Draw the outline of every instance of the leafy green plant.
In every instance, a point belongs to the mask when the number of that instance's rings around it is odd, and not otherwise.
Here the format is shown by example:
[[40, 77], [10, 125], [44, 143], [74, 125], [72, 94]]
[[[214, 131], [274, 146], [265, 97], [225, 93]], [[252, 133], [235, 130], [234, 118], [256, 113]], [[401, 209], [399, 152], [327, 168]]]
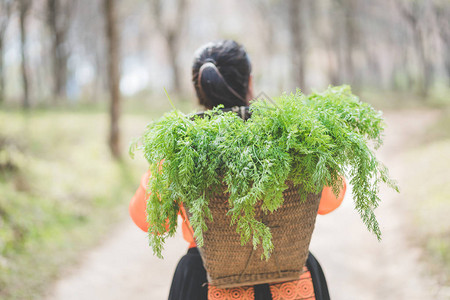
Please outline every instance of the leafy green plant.
[[342, 186], [341, 174], [345, 174], [353, 186], [353, 197], [356, 209], [369, 230], [380, 239], [381, 233], [374, 212], [379, 203], [379, 186], [382, 181], [398, 191], [397, 185], [389, 178], [386, 167], [376, 159], [371, 144], [375, 149], [381, 145], [384, 126], [381, 112], [375, 110], [352, 94], [349, 86], [329, 87], [324, 93], [313, 93], [307, 96], [298, 91], [294, 94], [280, 96], [271, 103], [256, 101], [251, 104], [252, 117], [246, 122], [232, 112], [224, 112], [217, 108], [207, 112], [203, 118], [186, 116], [175, 109], [158, 120], [149, 124], [139, 142], [129, 149], [133, 152], [137, 148], [142, 150], [152, 173], [148, 188], [150, 194], [147, 204], [150, 246], [160, 258], [165, 239], [176, 232], [177, 214], [182, 203], [191, 213], [190, 220], [198, 246], [203, 246], [203, 233], [207, 228], [205, 220], [212, 218], [209, 206], [209, 199], [224, 183], [229, 193], [229, 213], [243, 244], [251, 240], [255, 248], [261, 243], [267, 259], [273, 249], [271, 232], [267, 226], [255, 218], [255, 209], [260, 206], [267, 214], [277, 210], [283, 203], [282, 192], [287, 188], [286, 180], [301, 186], [301, 193], [305, 198], [308, 193], [319, 193], [325, 185], [332, 186], [336, 195]]

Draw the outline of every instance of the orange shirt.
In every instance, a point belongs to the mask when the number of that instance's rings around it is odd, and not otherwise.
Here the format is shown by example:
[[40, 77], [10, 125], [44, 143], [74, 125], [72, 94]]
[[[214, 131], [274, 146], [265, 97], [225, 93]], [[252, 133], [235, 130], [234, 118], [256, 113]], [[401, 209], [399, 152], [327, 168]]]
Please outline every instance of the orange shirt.
[[[148, 231], [148, 226], [146, 210], [146, 202], [148, 198], [148, 194], [146, 191], [149, 179], [150, 173], [148, 170], [142, 177], [139, 187], [131, 200], [129, 207], [129, 212], [132, 219], [139, 228], [146, 232]], [[344, 178], [344, 182], [343, 188], [340, 192], [339, 196], [337, 198], [334, 194], [331, 187], [324, 187], [320, 201], [318, 212], [321, 215], [327, 214], [339, 207], [344, 197], [346, 189], [346, 183]], [[193, 231], [186, 216], [185, 207], [181, 207], [180, 214], [183, 220], [182, 227], [183, 238], [189, 243], [189, 248], [196, 247], [196, 244], [193, 235]]]

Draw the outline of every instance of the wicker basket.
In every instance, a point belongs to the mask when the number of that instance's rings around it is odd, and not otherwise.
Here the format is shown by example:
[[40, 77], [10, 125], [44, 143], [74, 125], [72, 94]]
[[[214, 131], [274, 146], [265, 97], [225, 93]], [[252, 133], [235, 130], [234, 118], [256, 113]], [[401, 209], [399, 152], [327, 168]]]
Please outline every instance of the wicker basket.
[[307, 256], [311, 237], [314, 227], [318, 209], [320, 195], [309, 194], [306, 201], [301, 202], [298, 189], [288, 182], [288, 188], [284, 193], [284, 204], [275, 213], [264, 214], [261, 210], [257, 211], [257, 219], [270, 227], [273, 238], [274, 249], [269, 260], [261, 260], [262, 246], [254, 250], [250, 242], [241, 247], [240, 235], [236, 233], [235, 226], [230, 226], [231, 217], [227, 216], [228, 206], [228, 194], [222, 193], [210, 200], [210, 207], [213, 217], [213, 222], [207, 221], [208, 230], [204, 234], [204, 246], [199, 249], [203, 262], [208, 274], [208, 280], [211, 285], [221, 288], [225, 288], [275, 282], [294, 280], [298, 279], [302, 273]]

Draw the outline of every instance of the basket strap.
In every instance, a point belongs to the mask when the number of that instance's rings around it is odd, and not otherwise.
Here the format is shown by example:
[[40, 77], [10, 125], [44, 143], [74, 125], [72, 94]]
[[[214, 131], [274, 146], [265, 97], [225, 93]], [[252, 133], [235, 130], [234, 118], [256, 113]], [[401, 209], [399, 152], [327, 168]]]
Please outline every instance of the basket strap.
[[252, 248], [251, 253], [248, 259], [244, 269], [243, 270], [239, 276], [239, 277], [238, 281], [240, 281], [245, 272], [246, 271], [253, 256], [254, 251]]
[[187, 226], [190, 232], [191, 233], [194, 240], [195, 241], [196, 241], [194, 237], [194, 232], [192, 227], [189, 222], [189, 220], [187, 216], [186, 209], [185, 211], [184, 205], [181, 204], [180, 207], [180, 214], [183, 221], [184, 222], [188, 224], [188, 226]]
[[257, 300], [273, 300], [269, 284], [258, 284], [260, 285], [255, 285], [253, 286], [254, 290], [254, 299]]

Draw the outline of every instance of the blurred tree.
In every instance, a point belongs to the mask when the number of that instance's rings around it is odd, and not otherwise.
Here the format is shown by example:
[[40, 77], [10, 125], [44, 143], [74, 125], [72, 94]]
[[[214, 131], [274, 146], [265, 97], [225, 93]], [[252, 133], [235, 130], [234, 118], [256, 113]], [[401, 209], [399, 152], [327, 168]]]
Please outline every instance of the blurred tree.
[[181, 43], [180, 44], [182, 29], [184, 27], [187, 11], [187, 0], [175, 0], [171, 2], [176, 6], [174, 10], [169, 10], [174, 13], [171, 23], [168, 19], [163, 19], [163, 2], [167, 5], [171, 1], [155, 0], [150, 0], [152, 5], [151, 10], [158, 30], [163, 36], [166, 42], [168, 51], [169, 61], [173, 74], [173, 91], [178, 94], [181, 92], [181, 80], [180, 69], [177, 60], [180, 49]]
[[429, 0], [396, 0], [397, 7], [408, 25], [412, 33], [413, 41], [420, 68], [419, 93], [424, 99], [427, 97], [431, 83], [432, 77], [432, 66], [426, 52], [425, 35], [425, 31], [423, 27], [426, 25], [425, 18], [424, 18], [427, 7], [429, 4]]
[[354, 74], [355, 70], [354, 60], [354, 56], [355, 48], [358, 42], [358, 28], [356, 19], [357, 17], [357, 10], [358, 0], [341, 0], [340, 3], [344, 11], [344, 25], [345, 43], [342, 44], [345, 46], [344, 54], [345, 53], [344, 57], [345, 75], [345, 81], [350, 84], [357, 85]]
[[[105, 98], [105, 94], [109, 91], [107, 84], [108, 79], [107, 62], [107, 57], [105, 54], [107, 50], [107, 44], [105, 30], [105, 22], [104, 18], [98, 18], [99, 15], [104, 15], [104, 1], [90, 1], [78, 0], [80, 5], [75, 5], [72, 14], [72, 22], [71, 29], [67, 36], [68, 41], [71, 41], [75, 47], [71, 47], [70, 51], [70, 55], [74, 56], [81, 56], [86, 66], [89, 66], [92, 78], [83, 84], [79, 84], [83, 98], [92, 102], [100, 102]], [[74, 68], [76, 73], [78, 68]]]
[[355, 87], [360, 84], [360, 80], [355, 76], [356, 68], [355, 58], [356, 47], [360, 42], [360, 38], [358, 20], [359, 10], [358, 12], [359, 0], [337, 0], [330, 3], [329, 12], [329, 20], [328, 26], [331, 26], [331, 30], [328, 31], [328, 37], [329, 41], [325, 42], [329, 58], [328, 76], [332, 84], [351, 84]]
[[3, 59], [4, 53], [4, 42], [6, 30], [8, 26], [10, 19], [12, 7], [12, 0], [0, 0], [0, 105], [4, 101], [5, 97], [5, 84], [4, 57]]
[[[246, 0], [219, 0], [218, 6], [206, 0], [136, 0], [117, 2], [116, 12], [128, 17], [116, 20], [123, 23], [120, 30], [125, 35], [116, 42], [127, 44], [127, 50], [121, 54], [125, 73], [136, 76], [140, 61], [152, 64], [145, 72], [152, 86], [159, 87], [165, 84], [158, 76], [162, 73], [172, 75], [170, 85], [173, 93], [179, 93], [184, 86], [181, 59], [188, 56], [191, 46], [222, 35], [249, 43], [256, 67], [254, 71], [255, 81], [264, 88], [285, 90], [296, 86], [307, 90], [309, 86], [346, 83], [401, 91], [415, 89], [423, 95], [429, 94], [435, 76], [450, 77], [450, 0], [380, 0], [376, 2], [364, 0]], [[15, 78], [15, 71], [8, 75], [0, 60], [0, 102], [5, 88], [12, 97], [22, 100], [25, 108], [36, 100], [47, 98], [51, 92], [57, 100], [69, 92], [72, 97], [102, 100], [109, 90], [107, 83], [109, 76], [117, 76], [108, 71], [107, 38], [104, 19], [97, 17], [104, 14], [104, 1], [70, 0], [0, 0], [0, 53], [17, 49], [17, 56], [22, 58], [20, 78]], [[8, 32], [17, 32], [21, 43], [6, 45], [4, 34], [9, 19]], [[214, 7], [241, 7], [241, 12], [213, 10]], [[13, 3], [13, 13], [17, 13], [17, 25], [4, 6]], [[209, 21], [218, 21], [207, 28], [196, 26]], [[189, 36], [185, 35], [188, 22], [197, 28], [190, 28]], [[236, 18], [237, 22], [228, 28], [227, 22]], [[155, 51], [148, 60], [149, 46]], [[164, 70], [155, 70], [155, 63]], [[23, 89], [13, 87], [23, 83]], [[238, 19], [245, 15], [245, 21]]]
[[[342, 78], [341, 74], [340, 45], [341, 19], [339, 7], [335, 1], [320, 1], [324, 3], [324, 11], [321, 22], [321, 27], [320, 39], [325, 49], [326, 61], [326, 75], [329, 82], [333, 85], [340, 85]], [[319, 20], [315, 21], [319, 23]]]
[[52, 53], [51, 57], [52, 61], [53, 85], [54, 83], [53, 92], [54, 101], [66, 97], [67, 67], [67, 63], [69, 55], [69, 48], [67, 47], [66, 40], [67, 35], [71, 21], [72, 12], [75, 1], [71, 0], [47, 0], [47, 22], [52, 40]]
[[276, 20], [279, 16], [280, 11], [276, 8], [281, 5], [279, 1], [267, 0], [253, 0], [249, 3], [256, 9], [262, 21], [260, 25], [264, 27], [261, 33], [264, 40], [265, 49], [269, 55], [274, 55], [276, 43], [275, 42], [275, 36], [277, 31], [276, 24]]
[[29, 92], [29, 84], [27, 60], [26, 50], [27, 32], [26, 28], [28, 13], [30, 9], [32, 4], [31, 0], [18, 0], [19, 18], [20, 25], [21, 57], [22, 61], [21, 62], [21, 67], [23, 87], [23, 100], [22, 105], [25, 110], [29, 109], [30, 105]]
[[[250, 0], [248, 9], [256, 12], [254, 22], [256, 22], [259, 29], [259, 33], [258, 38], [262, 38], [262, 47], [260, 47], [258, 54], [262, 56], [265, 63], [258, 66], [265, 78], [265, 84], [270, 88], [284, 89], [286, 85], [286, 81], [280, 74], [287, 74], [292, 70], [288, 70], [280, 65], [280, 59], [276, 56], [279, 56], [281, 49], [284, 45], [280, 45], [283, 38], [280, 38], [281, 33], [285, 31], [288, 24], [285, 24], [284, 20], [288, 14], [288, 10], [284, 1], [276, 0]], [[287, 85], [291, 85], [291, 82], [287, 82]]]
[[306, 89], [305, 82], [305, 67], [306, 55], [305, 51], [306, 45], [306, 38], [303, 24], [302, 23], [303, 18], [302, 17], [303, 10], [305, 9], [305, 0], [289, 0], [287, 7], [289, 11], [289, 21], [290, 43], [290, 52], [292, 59], [292, 79], [295, 86], [302, 89]]
[[114, 158], [118, 159], [121, 157], [120, 144], [120, 130], [119, 126], [120, 108], [120, 88], [119, 90], [120, 77], [119, 64], [120, 66], [119, 43], [119, 39], [117, 27], [117, 21], [116, 0], [104, 0], [104, 13], [106, 24], [105, 29], [107, 45], [108, 80], [110, 96], [110, 127], [109, 144], [111, 152]]
[[435, 1], [433, 4], [434, 13], [435, 13], [438, 24], [439, 33], [444, 47], [443, 53], [444, 57], [443, 57], [448, 79], [450, 85], [450, 1], [446, 0], [442, 0], [440, 1]]

